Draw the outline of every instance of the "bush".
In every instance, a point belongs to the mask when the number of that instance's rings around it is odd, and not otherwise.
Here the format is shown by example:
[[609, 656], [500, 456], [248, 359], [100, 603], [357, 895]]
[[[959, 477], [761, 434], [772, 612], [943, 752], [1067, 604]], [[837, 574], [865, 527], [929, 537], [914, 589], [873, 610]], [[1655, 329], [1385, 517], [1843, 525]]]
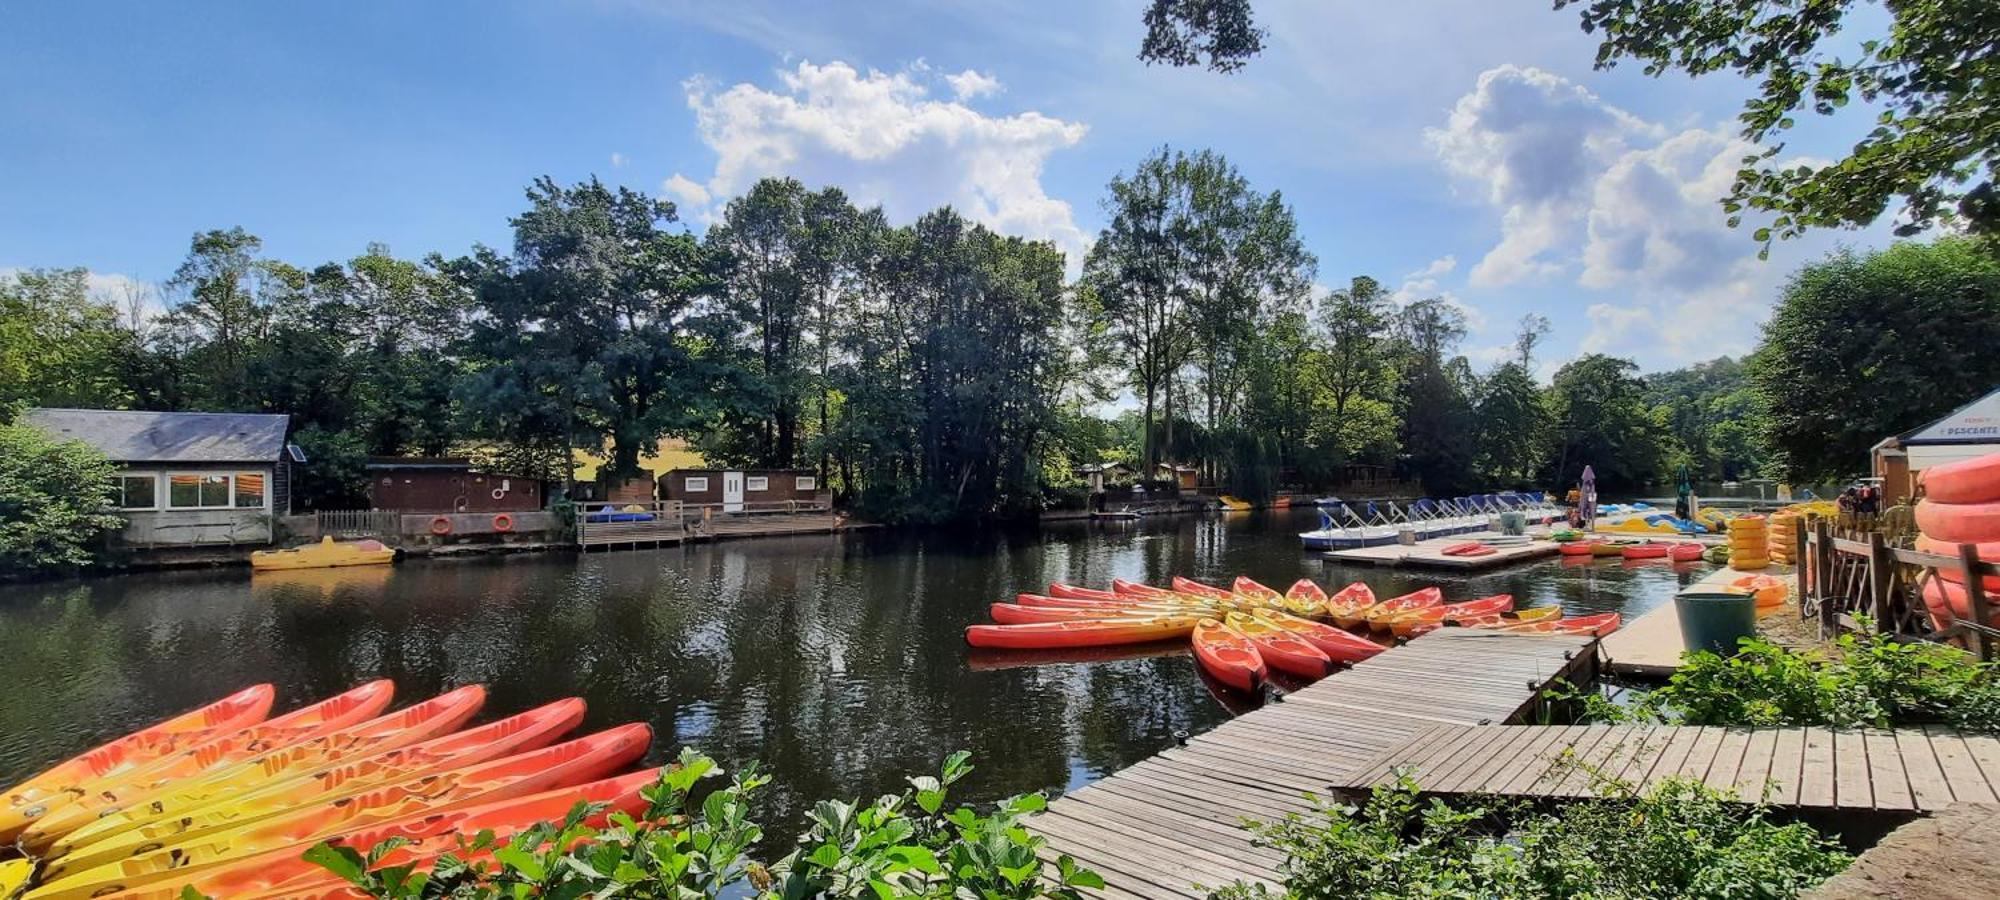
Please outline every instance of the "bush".
[[[1668, 780], [1637, 796], [1621, 788], [1605, 798], [1569, 803], [1549, 813], [1491, 800], [1419, 803], [1416, 782], [1405, 775], [1398, 786], [1378, 788], [1364, 806], [1321, 804], [1308, 816], [1293, 815], [1278, 823], [1250, 825], [1262, 842], [1285, 853], [1285, 896], [1303, 898], [1392, 897], [1593, 897], [1612, 898], [1789, 897], [1841, 871], [1851, 859], [1833, 842], [1805, 824], [1776, 824], [1761, 805], [1749, 808], [1692, 780]], [[1268, 897], [1269, 890], [1238, 883], [1215, 894], [1223, 898]]]
[[94, 561], [94, 549], [105, 533], [122, 527], [124, 519], [108, 511], [114, 507], [114, 478], [118, 471], [112, 462], [81, 441], [55, 441], [39, 430], [26, 425], [0, 425], [0, 573], [36, 574], [78, 568]]
[[1723, 726], [1778, 726], [1887, 727], [1938, 722], [1971, 731], [2000, 733], [2000, 667], [1979, 661], [1955, 648], [1933, 643], [1903, 643], [1873, 634], [1865, 627], [1838, 639], [1839, 654], [1833, 658], [1819, 652], [1788, 650], [1758, 638], [1744, 641], [1738, 654], [1727, 659], [1708, 652], [1689, 653], [1682, 668], [1662, 688], [1640, 696], [1634, 705], [1621, 707], [1585, 694], [1585, 720]]
[[316, 845], [307, 856], [369, 895], [382, 898], [597, 897], [713, 897], [724, 894], [784, 900], [809, 897], [1078, 898], [1077, 888], [1102, 887], [1102, 878], [1060, 856], [1051, 879], [1037, 853], [1043, 841], [1019, 827], [1019, 816], [1041, 809], [1045, 801], [1038, 793], [1010, 799], [985, 816], [963, 806], [946, 812], [947, 789], [971, 771], [966, 753], [953, 754], [938, 776], [910, 778], [908, 790], [867, 804], [822, 800], [809, 815], [809, 829], [790, 853], [767, 866], [748, 855], [763, 833], [749, 817], [752, 799], [769, 779], [747, 770], [696, 804], [693, 791], [701, 780], [722, 774], [712, 759], [687, 749], [646, 794], [650, 809], [641, 820], [615, 814], [603, 830], [584, 824], [596, 811], [580, 805], [563, 822], [538, 824], [501, 844], [489, 833], [462, 840], [461, 852], [441, 857], [429, 872], [377, 864], [399, 845], [394, 841], [365, 850], [332, 844]]

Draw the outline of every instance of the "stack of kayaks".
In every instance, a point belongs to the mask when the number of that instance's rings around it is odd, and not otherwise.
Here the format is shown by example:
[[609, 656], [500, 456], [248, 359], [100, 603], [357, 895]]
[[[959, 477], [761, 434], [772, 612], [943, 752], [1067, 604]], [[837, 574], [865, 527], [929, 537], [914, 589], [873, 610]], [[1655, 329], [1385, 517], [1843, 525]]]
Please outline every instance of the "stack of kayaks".
[[[1981, 562], [2000, 562], [2000, 454], [1991, 454], [1922, 470], [1919, 477], [1926, 496], [1915, 508], [1915, 520], [1921, 534], [1916, 543], [1916, 550], [1957, 558], [1970, 543]], [[1936, 567], [1937, 578], [1925, 580], [1922, 594], [1934, 627], [1942, 632], [1960, 622], [1974, 619], [1964, 571], [1956, 566]], [[2000, 618], [2000, 604], [1993, 604], [1991, 596], [2000, 592], [2000, 576], [1985, 575], [1980, 582], [1988, 598], [1989, 625]]]
[[1552, 606], [1514, 612], [1512, 596], [1500, 595], [1447, 604], [1440, 589], [1431, 587], [1380, 601], [1367, 584], [1356, 582], [1330, 595], [1310, 579], [1300, 579], [1282, 593], [1247, 577], [1237, 577], [1226, 589], [1175, 576], [1165, 588], [1115, 579], [1104, 590], [1053, 582], [1044, 593], [1024, 593], [989, 607], [994, 623], [969, 625], [964, 635], [972, 647], [1005, 650], [1066, 650], [1188, 639], [1201, 669], [1225, 687], [1254, 693], [1275, 672], [1296, 679], [1312, 680], [1380, 653], [1386, 645], [1346, 630], [1365, 628], [1406, 639], [1446, 626], [1514, 630], [1529, 627], [1552, 632], [1605, 633], [1616, 626], [1616, 618], [1561, 619], [1561, 608]]
[[187, 887], [209, 896], [322, 895], [344, 886], [330, 871], [300, 859], [307, 847], [332, 839], [365, 850], [394, 835], [413, 840], [377, 863], [424, 867], [458, 846], [457, 838], [490, 829], [501, 839], [541, 821], [560, 819], [582, 799], [632, 813], [644, 812], [640, 790], [658, 779], [657, 769], [618, 776], [644, 755], [652, 735], [646, 724], [629, 724], [558, 744], [584, 718], [583, 700], [566, 699], [476, 728], [459, 730], [485, 703], [485, 688], [469, 685], [390, 713], [394, 684], [379, 680], [272, 719], [273, 687], [263, 684], [98, 747], [9, 789], [0, 802], [0, 842], [17, 845], [28, 858], [0, 863], [0, 897], [25, 884], [25, 898], [175, 898]]

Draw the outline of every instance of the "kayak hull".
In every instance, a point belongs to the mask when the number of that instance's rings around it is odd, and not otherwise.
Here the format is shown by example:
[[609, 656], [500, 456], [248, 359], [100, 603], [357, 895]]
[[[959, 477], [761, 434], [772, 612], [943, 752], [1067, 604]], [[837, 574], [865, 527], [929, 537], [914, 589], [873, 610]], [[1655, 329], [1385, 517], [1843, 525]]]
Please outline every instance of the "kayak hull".
[[1196, 620], [1191, 615], [1152, 620], [1116, 621], [1077, 621], [1008, 625], [968, 625], [965, 634], [967, 644], [976, 647], [1010, 649], [1051, 649], [1141, 643], [1187, 636], [1193, 630]]
[[1267, 665], [1253, 643], [1240, 633], [1213, 619], [1202, 619], [1190, 635], [1194, 655], [1200, 667], [1218, 682], [1228, 687], [1248, 693], [1255, 693], [1266, 680], [1268, 673]]

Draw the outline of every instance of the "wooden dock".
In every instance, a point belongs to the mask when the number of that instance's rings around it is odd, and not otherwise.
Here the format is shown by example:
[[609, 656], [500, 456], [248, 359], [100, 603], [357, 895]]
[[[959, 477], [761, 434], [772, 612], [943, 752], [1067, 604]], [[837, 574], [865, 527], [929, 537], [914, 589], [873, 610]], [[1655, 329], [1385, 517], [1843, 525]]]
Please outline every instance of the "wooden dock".
[[1276, 885], [1283, 860], [1274, 850], [1254, 846], [1240, 823], [1245, 817], [1268, 821], [1312, 809], [1305, 794], [1325, 795], [1385, 752], [1440, 725], [1476, 725], [1514, 721], [1529, 714], [1542, 690], [1558, 678], [1584, 684], [1595, 676], [1594, 638], [1579, 636], [1516, 635], [1469, 629], [1444, 629], [1392, 649], [1062, 797], [1027, 824], [1047, 838], [1046, 858], [1067, 854], [1106, 877], [1105, 897], [1205, 897], [1206, 890], [1239, 881]]
[[[1603, 639], [1602, 648], [1610, 672], [1617, 675], [1639, 678], [1667, 678], [1681, 667], [1684, 641], [1674, 603], [1669, 601], [1639, 616]], [[1719, 589], [1727, 583], [1749, 575], [1766, 574], [1791, 580], [1793, 567], [1773, 565], [1766, 569], [1755, 572], [1736, 571], [1722, 565], [1685, 590]], [[1783, 610], [1796, 610], [1796, 603], [1789, 603], [1758, 609], [1759, 617]]]
[[1433, 728], [1377, 756], [1338, 787], [1354, 793], [1397, 781], [1399, 771], [1409, 772], [1425, 794], [1443, 796], [1473, 794], [1544, 798], [1582, 798], [1602, 795], [1606, 781], [1622, 782], [1641, 790], [1673, 777], [1697, 779], [1713, 789], [1733, 791], [1746, 800], [1764, 799], [1775, 807], [1917, 814], [1937, 811], [1958, 802], [1992, 803], [2000, 798], [2000, 738], [1935, 727], [1882, 730], [1838, 730], [1823, 728], [1733, 728], [1682, 726], [1515, 726], [1487, 727], [1450, 725]]
[[1395, 544], [1331, 551], [1322, 554], [1324, 560], [1333, 563], [1418, 567], [1459, 571], [1477, 571], [1555, 556], [1560, 552], [1558, 543], [1542, 540], [1532, 540], [1527, 543], [1497, 546], [1493, 554], [1473, 557], [1444, 555], [1441, 551], [1447, 547], [1499, 536], [1491, 532], [1466, 534], [1425, 540], [1409, 545]]
[[793, 501], [779, 504], [736, 504], [734, 510], [719, 504], [699, 505], [668, 501], [658, 501], [642, 504], [594, 503], [581, 506], [576, 530], [578, 547], [585, 550], [643, 547], [742, 537], [829, 533], [854, 527], [826, 505]]

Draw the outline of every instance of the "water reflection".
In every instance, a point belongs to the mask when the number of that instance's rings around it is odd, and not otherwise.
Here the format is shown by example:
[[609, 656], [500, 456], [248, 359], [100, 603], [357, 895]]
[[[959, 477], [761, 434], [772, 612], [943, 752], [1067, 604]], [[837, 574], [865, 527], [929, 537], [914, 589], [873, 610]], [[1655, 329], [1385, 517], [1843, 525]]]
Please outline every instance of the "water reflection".
[[0, 784], [103, 739], [257, 681], [276, 682], [283, 705], [328, 695], [372, 677], [393, 677], [405, 702], [473, 681], [489, 685], [488, 718], [574, 695], [589, 701], [589, 728], [642, 720], [657, 729], [654, 761], [688, 743], [734, 765], [757, 759], [776, 777], [766, 822], [787, 831], [812, 799], [892, 791], [957, 748], [974, 750], [979, 768], [966, 787], [976, 799], [1080, 783], [1170, 746], [1176, 731], [1198, 732], [1229, 716], [1182, 648], [1169, 645], [1066, 658], [968, 654], [961, 629], [987, 618], [987, 604], [1059, 580], [1101, 585], [1114, 577], [1156, 582], [1178, 573], [1220, 582], [1242, 572], [1277, 586], [1310, 574], [1331, 585], [1366, 579], [1385, 595], [1439, 582], [1453, 598], [1511, 591], [1525, 604], [1561, 603], [1573, 612], [1649, 609], [1705, 567], [1552, 564], [1490, 576], [1441, 576], [1370, 568], [1328, 568], [1299, 550], [1295, 533], [1313, 526], [1311, 510], [1152, 520], [1111, 528], [1076, 522], [1038, 530], [797, 537], [583, 556], [516, 556], [256, 575], [233, 571], [132, 575], [0, 592]]

